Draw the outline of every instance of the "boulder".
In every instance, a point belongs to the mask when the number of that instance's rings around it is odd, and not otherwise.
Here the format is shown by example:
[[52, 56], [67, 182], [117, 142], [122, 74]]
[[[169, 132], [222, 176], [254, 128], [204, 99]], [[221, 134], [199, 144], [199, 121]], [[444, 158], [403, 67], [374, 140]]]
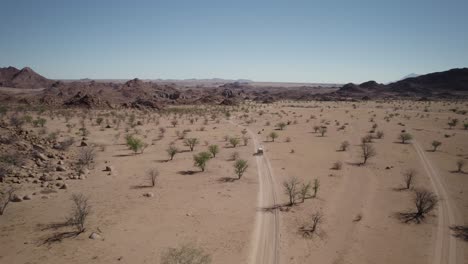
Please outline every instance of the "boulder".
[[89, 237], [89, 239], [94, 239], [92, 240], [101, 239], [101, 237], [98, 233], [92, 232]]

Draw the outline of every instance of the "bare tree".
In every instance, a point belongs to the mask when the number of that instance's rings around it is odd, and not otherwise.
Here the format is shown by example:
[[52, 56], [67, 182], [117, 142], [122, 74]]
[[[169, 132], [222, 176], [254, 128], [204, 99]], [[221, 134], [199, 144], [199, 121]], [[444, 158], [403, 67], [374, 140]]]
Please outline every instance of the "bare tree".
[[414, 222], [419, 223], [437, 206], [438, 200], [437, 196], [432, 192], [425, 189], [415, 189], [413, 201], [415, 206], [415, 211], [412, 211], [404, 213], [400, 213], [400, 219], [406, 223], [414, 221]]
[[283, 184], [284, 190], [286, 195], [288, 195], [289, 201], [289, 206], [295, 205], [297, 197], [298, 196], [300, 192], [299, 187], [299, 181], [296, 177], [292, 177], [288, 180], [283, 182]]
[[369, 143], [364, 143], [362, 144], [361, 145], [361, 155], [363, 159], [363, 161], [361, 164], [361, 165], [365, 165], [368, 159], [372, 157], [376, 156], [377, 153], [376, 152], [374, 147]]
[[85, 231], [85, 226], [87, 218], [90, 215], [91, 211], [91, 206], [89, 205], [88, 198], [82, 194], [73, 194], [71, 198], [74, 204], [74, 207], [69, 218], [68, 219], [67, 223], [76, 227], [78, 233], [81, 233]]
[[415, 177], [416, 173], [417, 172], [413, 169], [410, 169], [406, 171], [403, 176], [404, 176], [404, 180], [405, 186], [406, 189], [410, 189]]
[[184, 245], [178, 248], [169, 248], [161, 254], [160, 264], [211, 264], [211, 256], [203, 251], [203, 249], [199, 248], [189, 245]]
[[153, 168], [149, 170], [148, 169], [147, 176], [150, 182], [152, 188], [153, 187], [157, 184], [156, 183], [157, 179], [159, 175], [159, 171], [155, 168]]
[[301, 186], [300, 193], [300, 197], [302, 201], [302, 204], [305, 200], [306, 199], [310, 197], [311, 186], [312, 187], [310, 182], [306, 183], [308, 184], [302, 183]]
[[320, 186], [320, 183], [318, 179], [314, 179], [314, 183], [313, 188], [314, 192], [313, 197], [315, 198], [317, 196], [318, 190]]
[[6, 209], [6, 208], [13, 198], [17, 189], [16, 187], [10, 186], [10, 187], [0, 193], [0, 215], [3, 215]]
[[456, 163], [457, 167], [457, 172], [461, 173], [462, 171], [463, 173], [463, 167], [465, 166], [466, 162], [465, 160], [461, 159], [459, 159], [459, 161], [458, 159]]
[[322, 223], [323, 219], [323, 214], [322, 216], [321, 212], [316, 212], [311, 215], [311, 222], [309, 225], [305, 225], [299, 228], [299, 232], [302, 233], [303, 237], [308, 238], [312, 237], [317, 231], [318, 229], [319, 224]]

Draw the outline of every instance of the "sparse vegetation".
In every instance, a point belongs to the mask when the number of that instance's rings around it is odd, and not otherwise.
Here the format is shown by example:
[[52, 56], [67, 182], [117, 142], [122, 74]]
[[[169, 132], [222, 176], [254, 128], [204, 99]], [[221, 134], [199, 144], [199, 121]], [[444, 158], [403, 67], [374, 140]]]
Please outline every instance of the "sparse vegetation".
[[151, 168], [153, 169], [148, 170], [147, 175], [151, 187], [155, 187], [157, 179], [159, 175], [159, 171], [155, 168]]
[[160, 260], [161, 264], [211, 264], [211, 256], [203, 251], [203, 249], [198, 248], [188, 245], [184, 245], [178, 248], [170, 248], [163, 252]]
[[442, 143], [439, 141], [435, 140], [433, 141], [432, 142], [433, 151], [434, 153], [437, 149]]
[[199, 140], [196, 138], [188, 138], [184, 140], [184, 145], [189, 147], [190, 151], [193, 151], [195, 147], [195, 146], [199, 144]]
[[219, 146], [217, 145], [210, 145], [208, 148], [209, 152], [211, 153], [213, 158], [217, 157], [216, 156], [217, 153], [218, 155], [219, 151]]
[[350, 145], [348, 141], [343, 141], [340, 146], [340, 150], [342, 151], [346, 151], [349, 147], [349, 145]]
[[409, 141], [413, 139], [413, 136], [410, 134], [406, 132], [403, 132], [399, 134], [399, 137], [398, 137], [402, 144], [406, 144]]
[[166, 150], [166, 151], [168, 154], [170, 158], [170, 160], [173, 160], [174, 156], [179, 152], [178, 148], [172, 145], [170, 145]]
[[77, 230], [78, 233], [82, 233], [86, 230], [85, 227], [86, 222], [88, 217], [91, 213], [91, 207], [89, 204], [88, 198], [82, 194], [73, 194], [72, 196], [73, 206], [74, 206], [70, 216], [68, 219], [67, 223], [74, 226]]
[[207, 162], [210, 160], [211, 156], [211, 154], [207, 152], [201, 152], [193, 156], [195, 166], [200, 168], [202, 172], [204, 172], [206, 167]]

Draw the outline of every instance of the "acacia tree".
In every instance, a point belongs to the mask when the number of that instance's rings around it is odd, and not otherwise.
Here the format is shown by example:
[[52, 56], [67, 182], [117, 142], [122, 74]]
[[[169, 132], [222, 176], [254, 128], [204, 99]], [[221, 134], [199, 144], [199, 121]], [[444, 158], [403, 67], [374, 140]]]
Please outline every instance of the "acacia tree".
[[287, 205], [291, 206], [295, 204], [296, 202], [297, 197], [300, 193], [299, 186], [299, 181], [296, 177], [292, 177], [288, 180], [283, 182], [283, 185], [286, 196], [287, 194], [289, 199], [289, 204]]
[[188, 138], [184, 140], [184, 144], [190, 148], [190, 151], [193, 151], [195, 146], [199, 144], [199, 140], [196, 138]]
[[276, 125], [280, 130], [284, 130], [285, 126], [286, 128], [286, 123], [285, 122], [281, 122]]
[[269, 136], [271, 139], [273, 143], [277, 137], [278, 139], [278, 134], [277, 133], [273, 131], [273, 132], [270, 133]]
[[213, 158], [217, 156], [215, 155], [219, 153], [219, 146], [217, 145], [210, 145], [208, 148], [209, 152], [211, 153]]
[[206, 165], [208, 161], [211, 157], [211, 154], [207, 152], [201, 152], [193, 156], [195, 166], [200, 168], [203, 173], [205, 170]]
[[361, 145], [361, 156], [363, 159], [363, 163], [362, 161], [361, 165], [365, 165], [368, 159], [372, 157], [376, 156], [377, 153], [376, 152], [374, 147], [369, 143], [364, 143], [362, 144]]
[[179, 152], [178, 148], [172, 145], [170, 145], [166, 151], [170, 157], [170, 160], [173, 160], [173, 157]]
[[448, 124], [450, 128], [451, 129], [457, 125], [459, 121], [459, 120], [455, 118], [451, 120]]
[[247, 169], [248, 167], [248, 162], [246, 160], [238, 159], [234, 164], [234, 166], [235, 172], [238, 177], [238, 179], [241, 179], [242, 176]]
[[402, 144], [406, 144], [408, 140], [409, 141], [413, 139], [413, 136], [409, 133], [405, 132], [401, 132], [403, 133], [400, 133], [398, 138], [399, 138]]
[[230, 139], [229, 137], [229, 141], [233, 148], [237, 147], [238, 144], [239, 146], [240, 141], [239, 139], [235, 137], [231, 137]]
[[437, 149], [442, 143], [439, 141], [435, 140], [433, 141], [432, 142], [433, 151], [434, 153]]
[[426, 215], [436, 208], [438, 201], [437, 196], [432, 192], [425, 189], [417, 189], [414, 193], [413, 202], [416, 210], [404, 213], [400, 213], [400, 219], [406, 223], [414, 221], [414, 222], [419, 223], [426, 217]]

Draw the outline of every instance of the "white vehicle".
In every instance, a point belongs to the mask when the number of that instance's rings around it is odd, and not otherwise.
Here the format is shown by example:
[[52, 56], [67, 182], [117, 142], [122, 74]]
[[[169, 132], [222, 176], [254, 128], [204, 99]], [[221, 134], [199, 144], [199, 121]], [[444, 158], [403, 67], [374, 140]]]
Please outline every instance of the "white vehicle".
[[257, 153], [255, 154], [262, 155], [263, 153], [263, 146], [261, 146], [257, 149]]

